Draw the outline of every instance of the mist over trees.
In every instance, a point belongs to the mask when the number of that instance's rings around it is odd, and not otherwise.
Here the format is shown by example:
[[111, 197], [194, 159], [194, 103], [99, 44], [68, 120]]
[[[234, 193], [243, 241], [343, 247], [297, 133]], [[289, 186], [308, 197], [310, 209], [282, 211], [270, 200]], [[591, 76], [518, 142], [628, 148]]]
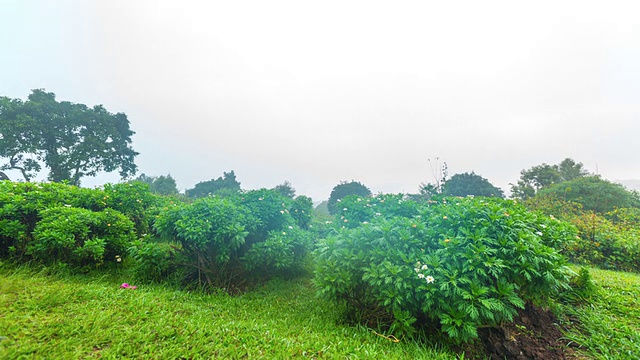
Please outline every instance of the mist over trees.
[[137, 168], [133, 159], [139, 154], [131, 148], [131, 137], [134, 133], [130, 128], [129, 121], [124, 113], [111, 114], [101, 104], [93, 107], [66, 101], [58, 102], [53, 93], [36, 88], [25, 101], [0, 96], [0, 158], [6, 159], [0, 170], [19, 170], [25, 181], [30, 181], [41, 171], [43, 166], [49, 169], [48, 180], [55, 182], [67, 181], [72, 184], [79, 185], [82, 177], [93, 176], [102, 171], [110, 172], [117, 170], [123, 179], [135, 175]]

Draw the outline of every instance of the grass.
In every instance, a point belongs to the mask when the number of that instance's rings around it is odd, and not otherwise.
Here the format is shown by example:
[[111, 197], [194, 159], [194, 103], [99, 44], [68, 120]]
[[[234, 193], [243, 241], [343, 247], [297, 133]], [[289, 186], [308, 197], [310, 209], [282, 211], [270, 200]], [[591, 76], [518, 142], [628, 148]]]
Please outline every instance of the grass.
[[560, 310], [576, 324], [570, 332], [566, 334], [567, 338], [580, 345], [580, 349], [584, 354], [596, 359], [640, 359], [640, 274], [590, 269], [591, 276], [596, 288], [596, 293], [590, 300], [579, 306], [564, 306]]
[[[368, 329], [340, 324], [341, 310], [316, 297], [309, 279], [286, 281], [273, 281], [260, 288], [240, 296], [186, 292], [163, 285], [142, 285], [136, 290], [119, 289], [119, 285], [128, 280], [125, 275], [114, 273], [86, 275], [55, 275], [26, 266], [17, 266], [0, 263], [0, 359], [58, 358], [63, 359], [120, 358], [140, 358], [151, 359], [250, 358], [287, 359], [293, 358], [386, 359], [453, 359], [459, 356], [441, 346], [404, 339], [396, 343]], [[574, 323], [566, 337], [580, 346], [579, 350], [586, 358], [603, 359], [640, 359], [640, 274], [589, 269], [597, 292], [590, 300], [579, 305], [560, 305], [561, 318]]]
[[339, 324], [340, 310], [317, 298], [308, 279], [289, 281], [274, 281], [259, 289], [237, 297], [220, 294], [189, 293], [159, 285], [144, 285], [135, 290], [120, 289], [118, 285], [128, 280], [115, 274], [54, 276], [26, 267], [0, 265], [0, 348], [0, 359], [39, 358], [81, 359], [100, 358], [190, 359], [209, 358], [258, 358], [281, 359], [297, 358], [400, 359], [456, 359], [454, 354], [442, 348], [429, 347], [405, 339], [395, 343], [366, 329]]

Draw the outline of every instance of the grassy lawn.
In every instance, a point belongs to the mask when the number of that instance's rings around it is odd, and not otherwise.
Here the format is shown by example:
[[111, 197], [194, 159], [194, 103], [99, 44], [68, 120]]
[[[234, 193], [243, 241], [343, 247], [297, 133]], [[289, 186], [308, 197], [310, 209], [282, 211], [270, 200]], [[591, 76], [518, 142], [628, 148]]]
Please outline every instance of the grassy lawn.
[[570, 318], [577, 320], [578, 325], [566, 336], [581, 346], [581, 350], [588, 356], [598, 359], [640, 359], [640, 274], [590, 269], [592, 278], [597, 287], [597, 293], [591, 301], [580, 306], [566, 306], [561, 309]]
[[[160, 285], [142, 285], [136, 290], [119, 289], [119, 285], [127, 280], [123, 275], [113, 274], [53, 276], [30, 268], [0, 265], [0, 359], [37, 358], [75, 359], [90, 358], [272, 358], [277, 359], [300, 358], [399, 359], [453, 359], [457, 356], [443, 347], [421, 344], [405, 339], [395, 343], [367, 329], [339, 324], [340, 310], [317, 298], [309, 280], [274, 281], [261, 288], [240, 296], [190, 293]], [[561, 306], [560, 310], [576, 325], [566, 337], [580, 345], [580, 350], [587, 358], [606, 359], [640, 359], [640, 275], [627, 273], [590, 269], [598, 294], [590, 302], [580, 306]]]
[[51, 276], [23, 267], [0, 266], [0, 359], [34, 358], [78, 359], [83, 358], [156, 358], [160, 359], [191, 358], [280, 358], [423, 359], [455, 359], [453, 353], [405, 340], [395, 343], [368, 330], [339, 324], [339, 310], [316, 297], [308, 279], [272, 282], [264, 287], [241, 296], [233, 297], [223, 294], [210, 295], [184, 292], [159, 285], [141, 286], [136, 290], [119, 289], [120, 284], [128, 280], [115, 274], [103, 275]]

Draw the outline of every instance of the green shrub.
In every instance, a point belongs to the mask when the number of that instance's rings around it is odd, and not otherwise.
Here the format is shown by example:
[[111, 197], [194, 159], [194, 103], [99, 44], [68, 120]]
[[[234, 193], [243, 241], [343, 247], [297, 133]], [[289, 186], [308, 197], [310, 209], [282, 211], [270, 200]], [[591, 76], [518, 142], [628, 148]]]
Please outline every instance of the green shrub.
[[[510, 201], [475, 198], [446, 198], [428, 205], [410, 204], [401, 208], [416, 208], [418, 214], [411, 217], [381, 212], [356, 228], [342, 228], [319, 244], [316, 254], [316, 283], [319, 293], [334, 301], [346, 303], [351, 317], [371, 326], [390, 326], [396, 333], [411, 333], [414, 329], [437, 327], [457, 342], [468, 341], [476, 337], [478, 327], [495, 326], [512, 320], [518, 309], [524, 307], [526, 301], [543, 302], [567, 286], [569, 269], [564, 258], [551, 245], [564, 240], [555, 236], [575, 236], [571, 229], [560, 222], [531, 213]], [[343, 203], [345, 213], [350, 214], [350, 208]]]
[[530, 209], [541, 212], [565, 221], [577, 229], [577, 235], [568, 241], [557, 243], [554, 247], [560, 250], [572, 263], [593, 265], [606, 269], [640, 272], [640, 210], [636, 208], [618, 208], [605, 214], [599, 214], [591, 210], [584, 210], [581, 204], [564, 201], [545, 195], [537, 195], [523, 203]]
[[107, 209], [102, 212], [93, 212], [89, 210], [70, 207], [52, 207], [41, 212], [42, 220], [38, 222], [33, 232], [33, 240], [27, 245], [26, 254], [31, 256], [35, 259], [47, 263], [59, 262], [75, 266], [85, 266], [89, 265], [100, 266], [106, 261], [115, 262], [126, 254], [126, 250], [134, 238], [133, 223], [123, 215], [112, 209]]
[[[147, 209], [152, 208], [158, 199], [150, 193], [147, 186], [143, 184], [119, 184], [115, 185], [107, 184], [104, 189], [93, 189], [81, 188], [61, 183], [16, 183], [3, 180], [0, 184], [0, 239], [0, 257], [13, 256], [17, 258], [27, 256], [27, 248], [33, 239], [33, 233], [36, 227], [43, 217], [43, 212], [50, 208], [65, 207], [83, 209], [97, 213], [108, 210], [105, 214], [109, 214], [113, 209], [126, 215], [134, 224], [140, 237], [150, 229], [148, 225], [150, 221]], [[110, 229], [103, 229], [108, 234]]]
[[263, 279], [273, 275], [291, 272], [301, 268], [304, 259], [310, 248], [311, 241], [307, 233], [299, 228], [289, 213], [290, 200], [273, 190], [261, 189], [226, 198], [212, 197], [198, 200], [191, 204], [178, 206], [161, 213], [155, 223], [158, 233], [167, 238], [180, 244], [180, 253], [188, 270], [185, 281], [217, 288], [222, 288], [230, 291], [252, 285], [258, 279]]
[[175, 253], [178, 249], [171, 244], [166, 242], [154, 241], [147, 237], [134, 241], [127, 251], [133, 260], [133, 270], [136, 277], [141, 280], [146, 281], [160, 282], [168, 278], [170, 274], [174, 271], [176, 266]]

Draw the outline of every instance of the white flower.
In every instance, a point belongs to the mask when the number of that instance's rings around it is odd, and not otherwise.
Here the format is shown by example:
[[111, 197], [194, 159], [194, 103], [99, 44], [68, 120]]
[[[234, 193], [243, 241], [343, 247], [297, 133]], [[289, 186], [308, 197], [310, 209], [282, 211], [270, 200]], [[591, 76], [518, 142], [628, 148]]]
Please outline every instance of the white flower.
[[289, 229], [293, 229], [293, 227], [292, 226], [288, 226]]
[[365, 221], [363, 222], [361, 223], [363, 224], [369, 224], [369, 222]]
[[540, 225], [542, 228], [546, 228], [546, 225], [545, 224], [541, 224]]
[[343, 211], [347, 211], [348, 210], [345, 206], [345, 208], [343, 208]]
[[535, 233], [539, 236], [543, 236], [543, 233], [539, 231], [538, 231]]
[[423, 279], [425, 278], [425, 275], [421, 273], [419, 273], [418, 276], [418, 278]]
[[71, 207], [71, 205], [67, 204], [63, 205], [66, 207]]
[[427, 283], [432, 283], [436, 280], [431, 276], [426, 276], [426, 279]]
[[428, 268], [429, 267], [425, 264], [421, 266], [421, 270], [427, 270]]

